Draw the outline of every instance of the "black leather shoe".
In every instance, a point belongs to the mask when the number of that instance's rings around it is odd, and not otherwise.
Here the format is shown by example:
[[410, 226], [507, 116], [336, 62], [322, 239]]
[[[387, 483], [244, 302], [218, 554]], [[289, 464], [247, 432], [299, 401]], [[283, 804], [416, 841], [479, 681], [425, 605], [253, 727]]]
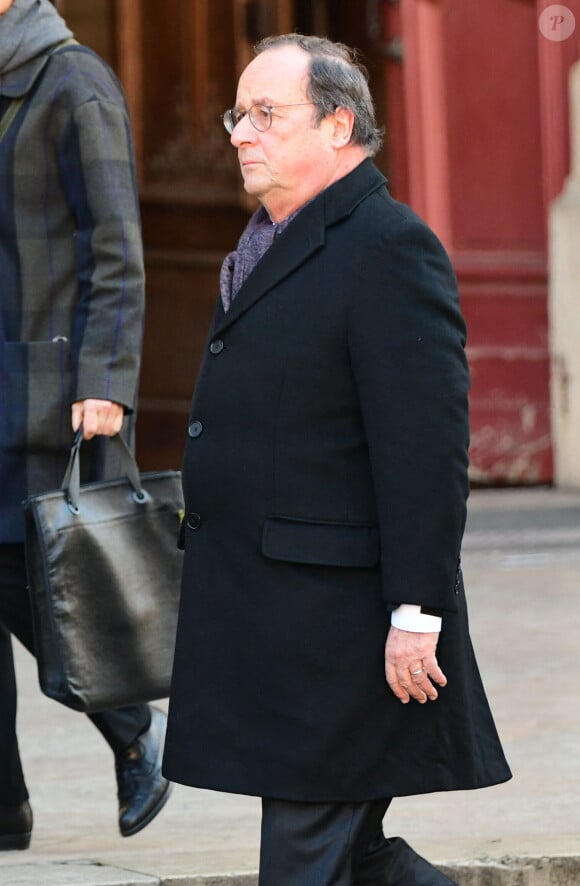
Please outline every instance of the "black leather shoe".
[[30, 844], [33, 820], [32, 810], [28, 800], [14, 806], [0, 805], [0, 851], [7, 850], [27, 850]]
[[116, 756], [116, 770], [119, 804], [119, 828], [122, 836], [126, 837], [135, 834], [151, 822], [160, 811], [168, 800], [173, 785], [161, 775], [161, 767], [167, 716], [159, 709], [151, 708], [151, 723], [149, 729], [135, 740], [123, 753]]
[[417, 853], [400, 837], [386, 839], [388, 845], [386, 851], [386, 876], [385, 883], [389, 886], [458, 886], [456, 884], [424, 858]]

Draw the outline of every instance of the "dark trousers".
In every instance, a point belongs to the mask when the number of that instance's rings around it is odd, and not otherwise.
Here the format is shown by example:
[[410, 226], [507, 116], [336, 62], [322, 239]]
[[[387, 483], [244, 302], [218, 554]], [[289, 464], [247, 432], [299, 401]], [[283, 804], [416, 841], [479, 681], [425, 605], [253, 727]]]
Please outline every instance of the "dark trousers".
[[[18, 804], [29, 798], [23, 774], [16, 732], [17, 692], [11, 638], [12, 633], [34, 655], [34, 639], [31, 613], [26, 583], [24, 548], [23, 544], [0, 544], [0, 805]], [[150, 723], [150, 710], [148, 705], [142, 704], [93, 714], [88, 717], [101, 733], [115, 754], [125, 749], [134, 739], [148, 728]]]
[[382, 820], [392, 800], [387, 799], [363, 803], [299, 803], [263, 798], [259, 886], [454, 886], [453, 882], [413, 850], [399, 837], [386, 839], [382, 829]]

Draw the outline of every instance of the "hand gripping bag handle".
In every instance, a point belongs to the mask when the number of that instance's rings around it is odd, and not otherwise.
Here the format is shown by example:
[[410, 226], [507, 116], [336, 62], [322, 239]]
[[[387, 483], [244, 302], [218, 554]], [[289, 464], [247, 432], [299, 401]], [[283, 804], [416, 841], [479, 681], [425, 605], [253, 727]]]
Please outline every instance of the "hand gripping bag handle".
[[[83, 428], [81, 424], [75, 436], [71, 450], [69, 460], [61, 486], [66, 498], [69, 507], [73, 513], [80, 513], [80, 451], [83, 440]], [[111, 444], [117, 447], [122, 463], [122, 471], [127, 478], [134, 491], [134, 496], [137, 501], [142, 502], [147, 498], [142, 488], [138, 466], [132, 453], [121, 434], [109, 438]]]

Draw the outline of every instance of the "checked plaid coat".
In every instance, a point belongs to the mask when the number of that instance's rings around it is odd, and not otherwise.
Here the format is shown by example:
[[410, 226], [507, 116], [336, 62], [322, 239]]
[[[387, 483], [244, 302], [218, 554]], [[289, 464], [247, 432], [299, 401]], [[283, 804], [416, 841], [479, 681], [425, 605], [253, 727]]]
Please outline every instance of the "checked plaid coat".
[[[83, 46], [69, 45], [35, 57], [7, 75], [0, 72], [0, 115], [14, 98], [26, 98], [0, 145], [0, 543], [22, 541], [23, 531], [21, 502], [27, 495], [60, 486], [72, 439], [71, 402], [87, 398], [109, 399], [123, 404], [128, 415], [134, 410], [142, 340], [144, 281], [138, 201], [130, 127], [124, 97], [116, 77], [100, 58]], [[99, 438], [82, 448], [88, 479], [115, 476], [104, 438]]]

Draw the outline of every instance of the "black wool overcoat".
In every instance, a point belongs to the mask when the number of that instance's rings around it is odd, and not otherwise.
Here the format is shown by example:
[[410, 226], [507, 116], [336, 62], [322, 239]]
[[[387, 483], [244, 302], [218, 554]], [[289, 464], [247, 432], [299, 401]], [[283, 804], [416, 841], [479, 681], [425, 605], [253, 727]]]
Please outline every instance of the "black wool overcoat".
[[[510, 778], [470, 643], [463, 585], [458, 564], [467, 497], [468, 375], [464, 353], [464, 329], [451, 264], [436, 237], [409, 209], [390, 198], [384, 179], [369, 160], [364, 163], [318, 196], [289, 225], [252, 272], [226, 315], [219, 303], [194, 395], [184, 466], [186, 512], [184, 573], [164, 767], [167, 778], [193, 786], [301, 801], [351, 801], [488, 785]], [[436, 703], [401, 705], [384, 682], [384, 649], [391, 609], [402, 601], [445, 610], [437, 655], [449, 681]]]

